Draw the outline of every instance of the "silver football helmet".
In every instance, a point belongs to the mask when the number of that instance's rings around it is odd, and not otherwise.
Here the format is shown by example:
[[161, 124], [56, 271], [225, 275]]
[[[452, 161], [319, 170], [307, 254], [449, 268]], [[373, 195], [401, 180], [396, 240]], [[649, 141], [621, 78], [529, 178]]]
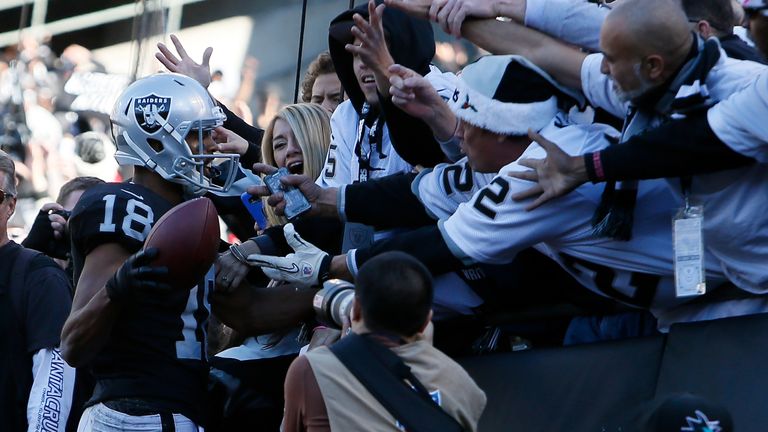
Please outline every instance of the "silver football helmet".
[[[227, 192], [235, 178], [236, 170], [229, 170], [230, 175], [213, 183], [210, 172], [216, 170], [211, 165], [214, 159], [221, 159], [234, 165], [238, 165], [239, 155], [233, 154], [205, 153], [204, 136], [213, 129], [222, 126], [227, 117], [204, 88], [194, 80], [186, 76], [173, 73], [160, 73], [137, 80], [127, 87], [119, 97], [111, 114], [112, 132], [117, 148], [115, 157], [120, 165], [142, 166], [160, 175], [166, 180], [184, 185], [187, 193], [201, 195], [208, 191], [218, 193]], [[197, 150], [194, 154], [185, 140], [190, 133], [197, 133]]]

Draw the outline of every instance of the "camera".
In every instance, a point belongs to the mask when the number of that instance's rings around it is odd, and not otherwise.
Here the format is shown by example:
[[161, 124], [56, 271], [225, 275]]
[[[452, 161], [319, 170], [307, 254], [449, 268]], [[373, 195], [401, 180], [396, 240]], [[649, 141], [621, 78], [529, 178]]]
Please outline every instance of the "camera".
[[327, 326], [339, 329], [343, 327], [344, 317], [350, 317], [355, 290], [355, 287], [352, 283], [338, 279], [331, 279], [323, 282], [323, 288], [316, 293], [313, 301], [313, 305], [318, 321]]

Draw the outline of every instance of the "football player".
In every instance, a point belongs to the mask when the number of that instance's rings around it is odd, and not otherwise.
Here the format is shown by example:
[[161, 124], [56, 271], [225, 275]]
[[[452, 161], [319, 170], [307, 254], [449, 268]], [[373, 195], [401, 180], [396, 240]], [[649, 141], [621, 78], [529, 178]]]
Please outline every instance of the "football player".
[[[229, 190], [237, 173], [225, 168], [237, 165], [237, 155], [210, 153], [215, 147], [209, 133], [224, 122], [225, 116], [204, 88], [188, 77], [176, 74], [157, 74], [134, 82], [119, 97], [111, 117], [117, 149], [116, 158], [121, 165], [133, 165], [135, 174], [131, 182], [109, 183], [89, 189], [80, 199], [69, 220], [76, 285], [73, 307], [62, 333], [62, 356], [74, 367], [90, 367], [97, 385], [80, 422], [81, 430], [121, 430], [125, 427], [158, 430], [197, 431], [199, 426], [205, 425], [207, 364], [206, 355], [206, 327], [209, 314], [209, 295], [214, 285], [214, 267], [194, 286], [173, 286], [161, 281], [168, 269], [150, 265], [157, 254], [157, 249], [140, 250], [153, 225], [166, 211], [185, 200], [210, 192], [222, 194]], [[235, 304], [244, 302], [235, 300], [222, 306], [220, 317], [238, 321]], [[146, 112], [152, 112], [152, 121], [147, 121]]]

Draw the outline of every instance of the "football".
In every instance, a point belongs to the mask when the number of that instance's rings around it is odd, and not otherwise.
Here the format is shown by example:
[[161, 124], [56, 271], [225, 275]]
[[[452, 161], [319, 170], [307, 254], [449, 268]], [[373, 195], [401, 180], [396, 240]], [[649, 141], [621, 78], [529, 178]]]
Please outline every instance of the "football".
[[197, 198], [177, 205], [163, 215], [153, 226], [145, 242], [144, 248], [156, 247], [160, 252], [151, 265], [167, 266], [169, 271], [167, 281], [174, 287], [189, 289], [195, 286], [208, 271], [216, 258], [220, 239], [218, 214], [213, 203], [207, 198]]

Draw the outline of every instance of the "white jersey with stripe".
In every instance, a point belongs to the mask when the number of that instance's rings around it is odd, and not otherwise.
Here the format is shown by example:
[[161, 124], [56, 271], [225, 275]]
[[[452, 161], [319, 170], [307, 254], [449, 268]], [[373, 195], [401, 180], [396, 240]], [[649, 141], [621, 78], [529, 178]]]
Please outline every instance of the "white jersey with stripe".
[[[478, 262], [497, 264], [509, 263], [520, 250], [533, 246], [554, 259], [586, 287], [598, 293], [638, 306], [656, 309], [673, 307], [684, 302], [675, 296], [673, 277], [673, 252], [671, 234], [671, 220], [681, 203], [663, 180], [640, 182], [632, 240], [626, 242], [594, 237], [592, 233], [591, 218], [600, 200], [603, 185], [586, 184], [567, 195], [531, 211], [524, 210], [530, 201], [516, 202], [510, 197], [531, 187], [530, 182], [508, 177], [508, 172], [528, 170], [514, 161], [503, 168], [497, 176], [468, 202], [460, 205], [452, 216], [438, 222], [443, 238], [455, 256], [467, 264]], [[608, 136], [614, 137], [619, 133], [610, 126], [595, 124], [557, 128], [553, 124], [542, 130], [542, 135], [558, 144], [569, 154], [576, 155], [601, 149], [609, 144]], [[725, 279], [712, 256], [707, 255], [708, 281], [715, 286]], [[543, 158], [546, 152], [534, 142], [523, 154], [523, 158]]]

